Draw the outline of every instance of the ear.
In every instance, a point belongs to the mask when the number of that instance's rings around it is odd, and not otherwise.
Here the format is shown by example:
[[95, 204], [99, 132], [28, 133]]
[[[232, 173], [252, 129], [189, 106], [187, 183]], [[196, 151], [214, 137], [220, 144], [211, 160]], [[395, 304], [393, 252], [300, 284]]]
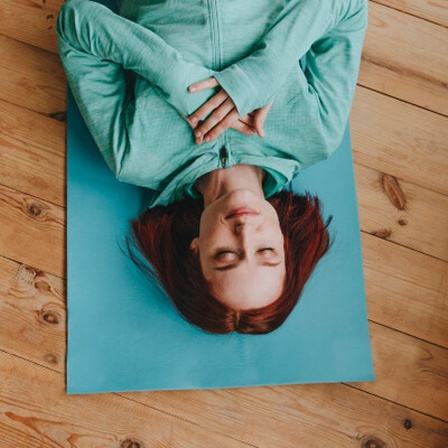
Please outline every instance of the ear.
[[197, 255], [199, 253], [198, 238], [199, 237], [195, 237], [190, 244], [190, 249]]

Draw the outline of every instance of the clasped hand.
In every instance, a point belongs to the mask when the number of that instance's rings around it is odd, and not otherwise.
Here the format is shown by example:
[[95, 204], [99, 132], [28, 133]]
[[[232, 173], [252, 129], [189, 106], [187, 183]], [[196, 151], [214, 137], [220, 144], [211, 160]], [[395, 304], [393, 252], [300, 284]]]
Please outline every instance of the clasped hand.
[[[194, 132], [196, 144], [200, 145], [204, 141], [209, 142], [215, 139], [227, 129], [232, 128], [246, 135], [254, 135], [255, 131], [260, 137], [264, 137], [264, 123], [272, 105], [273, 101], [264, 107], [253, 111], [242, 117], [238, 113], [235, 105], [233, 101], [224, 89], [222, 89], [206, 102], [189, 117], [182, 116], [188, 123]], [[212, 77], [191, 85], [189, 88], [190, 93], [195, 93], [208, 88], [213, 88], [220, 85], [214, 77]], [[202, 121], [210, 112], [212, 112], [208, 118]]]

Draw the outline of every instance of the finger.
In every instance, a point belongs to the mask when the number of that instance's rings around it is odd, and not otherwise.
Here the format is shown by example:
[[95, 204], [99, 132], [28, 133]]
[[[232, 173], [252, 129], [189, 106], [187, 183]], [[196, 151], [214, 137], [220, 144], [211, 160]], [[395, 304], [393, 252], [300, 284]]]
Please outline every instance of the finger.
[[260, 110], [255, 116], [254, 121], [254, 125], [253, 123], [254, 128], [259, 136], [259, 137], [263, 138], [265, 137], [264, 130], [264, 123], [266, 116], [262, 110]]
[[264, 130], [264, 124], [267, 117], [269, 111], [272, 105], [272, 102], [266, 106], [260, 109], [259, 109], [255, 112], [254, 121], [254, 127], [258, 135], [263, 138], [265, 137]]
[[192, 93], [198, 92], [206, 89], [215, 87], [219, 85], [218, 81], [213, 77], [207, 79], [193, 84], [189, 86], [188, 90]]
[[238, 113], [234, 107], [231, 112], [226, 115], [211, 131], [206, 134], [204, 140], [208, 141], [208, 142], [213, 140], [223, 133], [223, 132], [231, 127], [235, 124], [239, 117]]
[[180, 114], [183, 119], [189, 124], [189, 125], [193, 130], [195, 127], [195, 126], [188, 117], [184, 116], [185, 115]]
[[192, 123], [196, 125], [198, 123], [212, 111], [219, 107], [228, 97], [227, 93], [223, 90], [221, 90], [206, 102], [189, 117]]
[[232, 109], [234, 109], [234, 105], [231, 99], [229, 98], [221, 104], [208, 118], [195, 129], [195, 134], [196, 138], [200, 138], [204, 136], [209, 131], [213, 128], [227, 116]]
[[249, 126], [253, 128], [254, 119], [252, 115], [248, 114], [242, 117], [239, 117], [239, 121], [241, 121]]
[[255, 132], [255, 129], [251, 126], [247, 125], [247, 124], [240, 120], [237, 120], [231, 127], [236, 130], [244, 134], [252, 136]]

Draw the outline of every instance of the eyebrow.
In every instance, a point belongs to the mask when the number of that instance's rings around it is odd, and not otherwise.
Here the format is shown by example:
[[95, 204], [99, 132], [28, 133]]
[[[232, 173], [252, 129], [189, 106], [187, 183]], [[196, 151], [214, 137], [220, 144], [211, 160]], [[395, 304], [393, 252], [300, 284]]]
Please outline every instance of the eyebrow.
[[[239, 266], [238, 265], [237, 263], [233, 263], [221, 267], [217, 267], [211, 268], [214, 270], [221, 271], [225, 271], [233, 269], [234, 269]], [[259, 265], [259, 266], [274, 267], [275, 267], [281, 264], [281, 261], [277, 262], [271, 262], [265, 261], [260, 264]]]

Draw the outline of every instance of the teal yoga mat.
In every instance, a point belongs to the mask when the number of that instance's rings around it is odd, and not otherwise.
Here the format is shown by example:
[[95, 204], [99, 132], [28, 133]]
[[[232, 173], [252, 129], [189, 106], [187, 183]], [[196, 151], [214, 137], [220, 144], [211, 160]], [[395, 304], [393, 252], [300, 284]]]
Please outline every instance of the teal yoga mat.
[[323, 203], [325, 215], [334, 215], [329, 228], [334, 243], [329, 252], [321, 261], [307, 285], [297, 306], [283, 326], [269, 335], [211, 335], [185, 322], [175, 309], [157, 282], [148, 280], [120, 249], [128, 232], [128, 221], [138, 215], [145, 203], [148, 190], [118, 182], [110, 171], [94, 143], [72, 97], [69, 93], [68, 104], [67, 194], [68, 324], [67, 391], [71, 394], [123, 391], [215, 388], [303, 383], [368, 381], [374, 379], [370, 341], [368, 331], [358, 218], [350, 140], [348, 128], [340, 147], [330, 159], [307, 170], [291, 184], [294, 191], [308, 191], [319, 196]]

